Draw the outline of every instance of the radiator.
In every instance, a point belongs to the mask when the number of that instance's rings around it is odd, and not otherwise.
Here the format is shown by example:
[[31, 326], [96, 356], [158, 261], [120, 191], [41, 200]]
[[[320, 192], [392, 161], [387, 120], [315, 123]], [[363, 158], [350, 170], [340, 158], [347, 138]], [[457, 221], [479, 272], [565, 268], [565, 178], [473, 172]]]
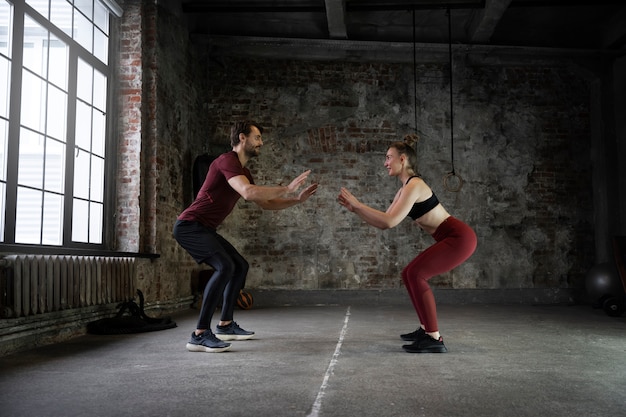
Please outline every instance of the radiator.
[[135, 265], [134, 258], [123, 257], [22, 255], [8, 255], [0, 258], [0, 315], [5, 318], [23, 317], [70, 309], [127, 301], [134, 298], [134, 285]]

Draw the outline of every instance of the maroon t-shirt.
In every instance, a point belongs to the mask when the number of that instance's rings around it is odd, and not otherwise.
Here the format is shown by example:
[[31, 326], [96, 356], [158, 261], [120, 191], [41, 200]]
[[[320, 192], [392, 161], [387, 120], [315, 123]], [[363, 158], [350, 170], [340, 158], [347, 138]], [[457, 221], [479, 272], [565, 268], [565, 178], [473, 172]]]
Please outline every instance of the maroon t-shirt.
[[210, 166], [206, 177], [193, 203], [179, 215], [178, 220], [196, 221], [209, 228], [216, 229], [230, 213], [241, 195], [229, 185], [228, 180], [233, 177], [241, 175], [245, 175], [251, 184], [255, 184], [249, 170], [241, 165], [236, 152], [232, 151], [221, 155], [212, 162]]

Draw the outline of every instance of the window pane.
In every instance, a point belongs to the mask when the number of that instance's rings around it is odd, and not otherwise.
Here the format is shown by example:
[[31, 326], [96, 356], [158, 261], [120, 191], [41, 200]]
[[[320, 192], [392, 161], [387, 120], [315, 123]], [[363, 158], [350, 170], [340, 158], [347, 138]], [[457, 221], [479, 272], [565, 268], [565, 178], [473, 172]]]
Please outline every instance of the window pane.
[[61, 195], [46, 193], [44, 195], [43, 224], [42, 225], [42, 244], [53, 245], [58, 245], [62, 244], [63, 206], [63, 199]]
[[98, 244], [102, 243], [103, 208], [103, 204], [93, 203], [93, 201], [90, 205], [89, 222], [90, 227], [89, 234], [89, 242], [91, 243]]
[[29, 127], [40, 132], [43, 132], [43, 124], [44, 116], [43, 112], [44, 108], [45, 84], [39, 77], [37, 77], [28, 71], [24, 70], [23, 75], [21, 105], [21, 119], [22, 125]]
[[24, 24], [23, 66], [29, 69], [33, 72], [45, 78], [47, 74], [47, 54], [48, 50], [47, 46], [48, 42], [48, 32], [32, 19], [26, 16]]
[[47, 0], [27, 0], [26, 3], [30, 5], [32, 7], [43, 16], [46, 18], [49, 18], [49, 7], [48, 9], [49, 1]]
[[97, 29], [94, 29], [94, 52], [93, 50], [94, 55], [104, 63], [108, 63], [108, 37], [104, 33]]
[[65, 43], [56, 38], [51, 35], [49, 52], [50, 62], [48, 73], [48, 80], [63, 90], [67, 92], [68, 66], [69, 47]]
[[48, 136], [51, 136], [57, 139], [65, 141], [66, 131], [66, 124], [67, 118], [66, 114], [67, 108], [67, 94], [53, 86], [49, 84], [48, 89], [48, 103], [47, 126], [46, 132]]
[[88, 151], [90, 150], [91, 134], [91, 113], [92, 115], [91, 107], [81, 101], [77, 101], [76, 112], [75, 144], [80, 148]]
[[0, 181], [6, 181], [6, 169], [7, 171], [6, 165], [7, 159], [6, 154], [7, 156], [8, 134], [8, 121], [2, 120], [0, 118]]
[[105, 155], [105, 146], [106, 119], [106, 115], [94, 108], [93, 113], [93, 121], [92, 142], [91, 151], [95, 154], [104, 157]]
[[77, 148], [74, 160], [75, 164], [74, 169], [74, 197], [89, 199], [89, 177], [90, 169], [89, 165], [90, 161], [90, 154]]
[[0, 242], [4, 241], [5, 208], [6, 206], [6, 155], [8, 139], [8, 122], [0, 119]]
[[87, 18], [91, 20], [93, 15], [93, 0], [74, 0], [74, 6], [80, 10]]
[[13, 11], [11, 6], [8, 2], [4, 0], [0, 0], [0, 53], [10, 58], [11, 56], [11, 46], [12, 24], [12, 17]]
[[16, 219], [16, 231], [15, 239], [16, 243], [36, 244], [40, 244], [41, 217], [42, 209], [42, 192], [21, 187], [18, 187], [17, 194]]
[[93, 20], [97, 27], [101, 29], [107, 37], [109, 33], [109, 13], [106, 7], [99, 1], [95, 1], [94, 8], [94, 18]]
[[4, 242], [5, 220], [6, 195], [6, 184], [0, 181], [0, 242]]
[[65, 144], [59, 142], [52, 139], [48, 138], [46, 142], [45, 167], [44, 190], [60, 193], [64, 193], [65, 165], [65, 152], [66, 148]]
[[106, 111], [106, 97], [107, 79], [103, 74], [96, 70], [93, 70], [93, 100], [92, 105], [102, 111]]
[[74, 199], [73, 202], [72, 225], [72, 241], [79, 242], [88, 242], [88, 223], [89, 219], [88, 212], [89, 207], [87, 202], [79, 199]]
[[51, 16], [50, 21], [56, 26], [69, 36], [72, 37], [72, 15], [73, 7], [67, 1], [63, 0], [53, 0], [52, 3]]
[[8, 118], [9, 108], [10, 86], [9, 78], [10, 76], [10, 61], [4, 57], [0, 56], [0, 117]]
[[73, 38], [89, 52], [93, 52], [92, 42], [93, 36], [93, 27], [92, 23], [79, 12], [75, 8], [74, 13], [74, 25]]
[[18, 184], [40, 189], [43, 187], [44, 148], [44, 137], [40, 135], [25, 129], [21, 129], [20, 135], [19, 148], [18, 173]]
[[99, 202], [103, 202], [103, 196], [104, 174], [104, 160], [98, 157], [92, 157], [91, 176], [91, 181], [90, 200]]
[[86, 102], [87, 103], [92, 104], [92, 94], [93, 76], [93, 72], [92, 67], [87, 64], [83, 61], [79, 59], [78, 61], [77, 76], [77, 97]]

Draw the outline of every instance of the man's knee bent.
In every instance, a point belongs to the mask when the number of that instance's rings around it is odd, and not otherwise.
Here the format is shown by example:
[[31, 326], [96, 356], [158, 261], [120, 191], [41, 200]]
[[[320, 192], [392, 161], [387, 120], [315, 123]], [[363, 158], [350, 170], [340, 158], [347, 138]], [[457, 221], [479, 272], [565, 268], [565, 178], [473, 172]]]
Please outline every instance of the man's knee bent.
[[243, 276], [247, 275], [249, 268], [249, 264], [244, 258], [240, 264], [239, 263], [239, 268]]
[[204, 261], [210, 265], [214, 268], [216, 274], [231, 276], [233, 275], [235, 271], [237, 266], [233, 260], [228, 256], [221, 253], [217, 253]]

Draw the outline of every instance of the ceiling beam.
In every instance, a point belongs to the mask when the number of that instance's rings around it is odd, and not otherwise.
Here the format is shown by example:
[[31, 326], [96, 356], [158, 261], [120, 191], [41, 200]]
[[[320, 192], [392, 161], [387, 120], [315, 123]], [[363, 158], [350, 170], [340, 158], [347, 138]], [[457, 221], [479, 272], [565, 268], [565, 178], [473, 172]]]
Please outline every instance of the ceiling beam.
[[324, 12], [324, 7], [316, 4], [281, 4], [273, 2], [269, 4], [261, 4], [253, 2], [242, 2], [235, 4], [224, 1], [220, 2], [208, 1], [188, 1], [182, 3], [182, 10], [186, 13], [244, 13], [257, 12], [261, 13], [265, 12], [272, 13], [314, 12]]
[[347, 39], [346, 19], [345, 12], [346, 14], [345, 0], [325, 0], [326, 12], [328, 26], [329, 36], [330, 39]]
[[346, 8], [349, 12], [364, 11], [379, 11], [402, 10], [426, 10], [449, 9], [468, 9], [483, 8], [486, 0], [395, 0], [391, 1], [387, 0], [347, 0]]
[[510, 5], [511, 0], [486, 0], [485, 8], [477, 12], [469, 25], [468, 32], [468, 37], [471, 43], [477, 43], [481, 44], [488, 43], [504, 13]]
[[[484, 7], [486, 0], [394, 0], [390, 1], [370, 0], [325, 0], [327, 10], [337, 8], [340, 4], [342, 12], [363, 11], [381, 11], [422, 9], [426, 10], [447, 9], [479, 9]], [[251, 1], [234, 3], [225, 0], [219, 1], [204, 1], [193, 0], [182, 2], [182, 10], [186, 13], [239, 13], [262, 12], [282, 13], [301, 12], [324, 12], [324, 7], [315, 2], [293, 4], [288, 1], [278, 2], [270, 2], [265, 4]]]
[[556, 7], [587, 6], [616, 5], [622, 5], [624, 0], [513, 0], [510, 5], [510, 7]]
[[[193, 36], [193, 41], [200, 47], [204, 47], [215, 59], [227, 56], [252, 57], [270, 59], [291, 59], [311, 61], [319, 60], [349, 62], [380, 62], [413, 63], [413, 48], [417, 47], [416, 63], [437, 63], [448, 62], [449, 45], [445, 44], [438, 44], [399, 42], [381, 42], [342, 40], [321, 40], [286, 38], [273, 38], [218, 36], [203, 36]], [[568, 65], [571, 60], [597, 62], [601, 53], [595, 50], [582, 50], [524, 47], [513, 46], [467, 45], [462, 46], [454, 45], [454, 53], [465, 57], [465, 62], [469, 65], [502, 65], [513, 62], [519, 65], [536, 65], [547, 60], [551, 62], [560, 58], [562, 65]]]

